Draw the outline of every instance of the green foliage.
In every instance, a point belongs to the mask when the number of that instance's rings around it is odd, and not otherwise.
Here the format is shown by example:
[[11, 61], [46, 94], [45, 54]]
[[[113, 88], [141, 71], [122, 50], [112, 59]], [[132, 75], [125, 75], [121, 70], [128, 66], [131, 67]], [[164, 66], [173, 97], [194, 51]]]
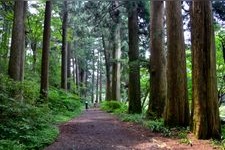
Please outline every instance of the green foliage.
[[116, 114], [122, 113], [126, 111], [127, 111], [127, 106], [123, 103], [116, 101], [103, 101], [105, 102], [101, 103], [101, 109], [108, 112], [113, 113], [118, 113]]
[[144, 123], [143, 122], [143, 118], [145, 117], [141, 114], [120, 114], [120, 117], [122, 121], [127, 122]]
[[103, 101], [105, 102], [101, 103], [101, 109], [108, 112], [111, 112], [117, 115], [122, 121], [127, 122], [132, 122], [140, 124], [147, 128], [149, 128], [152, 132], [156, 132], [163, 133], [164, 136], [170, 136], [172, 135], [170, 129], [169, 129], [165, 127], [162, 119], [160, 120], [148, 120], [144, 117], [147, 115], [143, 114], [127, 114], [127, 105], [126, 105], [123, 103], [116, 101]]
[[66, 93], [65, 91], [56, 89], [57, 88], [52, 88], [50, 92], [49, 93], [49, 107], [52, 111], [52, 114], [55, 116], [54, 119], [55, 122], [65, 122], [72, 118], [73, 117], [81, 112], [81, 106], [80, 98], [76, 95], [74, 95], [70, 93]]
[[79, 97], [66, 92], [55, 89], [50, 89], [49, 96], [49, 101], [42, 104], [38, 103], [39, 101], [39, 86], [34, 82], [26, 81], [22, 83], [15, 82], [1, 75], [0, 76], [0, 123], [0, 134], [0, 150], [40, 149], [53, 142], [57, 136], [59, 132], [55, 125], [56, 124], [66, 121], [70, 119], [76, 115], [81, 111], [81, 106], [80, 102]]
[[20, 142], [9, 140], [0, 140], [0, 150], [24, 150], [25, 149], [25, 145], [18, 143]]
[[225, 150], [225, 125], [222, 125], [221, 130], [222, 128], [222, 133], [221, 131], [222, 135], [221, 139], [222, 137], [221, 141], [215, 140], [213, 140], [211, 141], [213, 145], [217, 146], [218, 148], [218, 146], [223, 150]]
[[152, 132], [163, 133], [164, 136], [171, 136], [171, 131], [167, 128], [165, 127], [163, 121], [161, 120], [149, 120], [144, 122], [144, 126], [150, 129]]

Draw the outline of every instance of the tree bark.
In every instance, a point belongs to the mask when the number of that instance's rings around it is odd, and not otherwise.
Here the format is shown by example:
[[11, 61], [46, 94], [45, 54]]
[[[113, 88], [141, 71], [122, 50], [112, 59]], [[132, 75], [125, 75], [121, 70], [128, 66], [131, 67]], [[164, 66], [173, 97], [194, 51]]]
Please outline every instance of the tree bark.
[[94, 89], [95, 81], [95, 62], [94, 57], [95, 53], [94, 55], [94, 51], [93, 49], [93, 54], [92, 67], [92, 91], [91, 100], [93, 104], [94, 102], [94, 93], [95, 87]]
[[79, 64], [79, 62], [77, 57], [75, 55], [75, 64], [76, 68], [75, 66], [76, 71], [75, 69], [76, 73], [76, 87], [79, 94], [80, 89], [79, 84], [80, 86], [80, 79], [79, 66], [78, 62]]
[[103, 70], [102, 65], [102, 58], [101, 60], [102, 56], [100, 54], [100, 64], [99, 68], [100, 66], [99, 71], [99, 102], [102, 102], [102, 68]]
[[105, 100], [110, 100], [112, 99], [111, 94], [111, 86], [110, 71], [111, 66], [110, 61], [110, 55], [109, 48], [109, 44], [110, 43], [106, 42], [106, 39], [104, 35], [102, 33], [102, 38], [104, 53], [106, 73], [106, 96]]
[[23, 45], [25, 37], [24, 39], [24, 1], [15, 1], [14, 10], [14, 17], [12, 33], [12, 37], [10, 53], [9, 66], [8, 71], [9, 77], [16, 81], [22, 81], [21, 75], [23, 71], [21, 67], [22, 63], [21, 61], [24, 53], [23, 51], [24, 45]]
[[211, 5], [211, 1], [193, 1], [191, 8], [191, 36], [192, 48], [191, 46], [192, 52], [192, 71], [193, 69], [192, 76], [193, 78], [192, 83], [193, 88], [192, 117], [192, 122], [191, 127], [193, 132], [199, 139], [220, 138], [221, 132], [220, 120], [219, 113], [218, 104], [216, 76], [216, 66], [215, 45], [215, 41], [213, 25], [213, 17]]
[[67, 57], [67, 89], [70, 90], [71, 90], [71, 80], [72, 82], [71, 77], [71, 44], [72, 43], [68, 42], [67, 49], [68, 54]]
[[100, 64], [99, 66], [100, 59], [99, 61], [100, 57], [99, 52], [98, 53], [97, 63], [97, 67], [96, 74], [97, 72], [96, 77], [96, 97], [95, 102], [98, 102], [99, 100], [99, 70]]
[[36, 68], [37, 56], [37, 41], [33, 41], [31, 44], [31, 48], [33, 52], [33, 67], [32, 68], [33, 72], [36, 72]]
[[129, 58], [129, 78], [128, 95], [129, 103], [128, 112], [131, 113], [141, 113], [142, 111], [141, 105], [140, 86], [140, 72], [139, 57], [138, 38], [138, 20], [137, 3], [135, 2], [131, 2], [129, 3], [128, 14], [128, 24], [129, 44], [129, 50], [128, 54]]
[[[3, 25], [2, 27], [3, 31], [1, 41], [1, 49], [0, 64], [0, 73], [4, 73], [4, 75], [7, 71], [8, 63], [8, 59], [9, 45], [9, 41], [11, 29], [11, 23], [5, 16], [3, 19]], [[4, 10], [5, 11], [7, 11], [7, 7], [5, 5]]]
[[163, 21], [164, 7], [163, 1], [151, 1], [151, 17], [150, 24], [151, 22], [150, 29], [150, 54], [151, 52], [150, 61], [150, 98], [149, 105], [147, 113], [147, 117], [154, 117], [161, 118], [163, 115], [166, 97], [167, 92], [166, 75], [166, 53], [163, 45], [164, 45]]
[[187, 127], [189, 124], [189, 106], [188, 101], [187, 84], [186, 61], [184, 41], [183, 28], [182, 16], [181, 11], [181, 1], [166, 1], [166, 14], [167, 36], [167, 96], [165, 108], [164, 121], [165, 125], [172, 127], [178, 127], [176, 126]]
[[44, 26], [43, 39], [42, 57], [41, 74], [41, 85], [40, 90], [41, 98], [47, 99], [48, 97], [48, 90], [49, 78], [48, 74], [49, 70], [49, 56], [50, 46], [51, 28], [51, 19], [52, 3], [51, 1], [47, 1], [46, 3], [45, 12]]
[[114, 11], [113, 14], [114, 18], [113, 33], [113, 59], [112, 76], [112, 100], [115, 100], [120, 101], [121, 98], [120, 93], [120, 70], [121, 66], [120, 62], [121, 54], [121, 46], [120, 29], [121, 28], [120, 21], [120, 10], [118, 8], [118, 1], [114, 1], [113, 3], [114, 3], [113, 7]]
[[26, 41], [25, 43], [26, 37], [25, 31], [26, 29], [26, 24], [25, 26], [26, 22], [25, 24], [26, 20], [26, 15], [28, 2], [26, 1], [24, 1], [23, 14], [24, 27], [23, 32], [24, 36], [23, 34], [23, 47], [21, 52], [21, 56], [20, 71], [20, 80], [23, 81], [24, 79], [24, 72], [25, 70], [24, 71], [25, 63], [25, 55]]
[[67, 90], [67, 30], [68, 14], [67, 5], [67, 1], [64, 1], [63, 17], [62, 30], [62, 54], [61, 75], [61, 87], [62, 89]]

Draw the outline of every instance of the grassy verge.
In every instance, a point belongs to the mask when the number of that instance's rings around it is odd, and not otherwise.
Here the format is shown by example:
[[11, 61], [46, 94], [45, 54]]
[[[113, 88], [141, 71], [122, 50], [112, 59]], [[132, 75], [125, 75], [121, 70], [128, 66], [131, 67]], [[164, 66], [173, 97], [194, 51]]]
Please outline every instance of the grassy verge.
[[189, 131], [188, 129], [180, 128], [176, 128], [170, 129], [164, 126], [164, 124], [163, 119], [153, 120], [146, 119], [145, 114], [128, 114], [127, 111], [128, 109], [126, 104], [115, 101], [104, 101], [100, 106], [102, 110], [112, 113], [117, 116], [118, 116], [121, 121], [127, 122], [131, 122], [139, 124], [155, 133], [162, 133], [163, 136], [176, 138], [180, 139], [181, 144], [182, 143], [189, 144], [192, 142], [188, 139], [187, 135]]
[[[80, 114], [81, 110], [81, 105], [80, 98], [77, 96], [57, 89], [51, 88], [49, 92], [49, 100], [43, 103], [39, 103], [39, 88], [38, 84], [33, 83], [25, 82], [21, 84], [13, 82], [6, 78], [0, 78], [1, 85], [0, 86], [0, 146], [0, 150], [19, 150], [36, 149], [34, 150], [42, 149], [54, 141], [57, 137], [59, 133], [57, 126], [59, 124], [67, 121], [76, 116]], [[10, 94], [19, 89], [23, 91], [22, 98], [12, 97]]]

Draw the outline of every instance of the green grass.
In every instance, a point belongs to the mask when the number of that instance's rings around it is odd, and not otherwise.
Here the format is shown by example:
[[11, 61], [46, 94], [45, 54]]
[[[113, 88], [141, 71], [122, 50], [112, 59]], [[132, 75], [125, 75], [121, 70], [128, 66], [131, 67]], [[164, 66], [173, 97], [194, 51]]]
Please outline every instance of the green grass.
[[107, 112], [113, 113], [114, 114], [119, 117], [121, 121], [128, 122], [132, 122], [140, 124], [149, 129], [153, 132], [162, 133], [163, 133], [164, 136], [170, 136], [172, 135], [169, 129], [165, 127], [162, 119], [158, 120], [150, 120], [146, 119], [145, 114], [128, 114], [127, 112], [128, 106], [123, 103], [115, 101], [104, 101], [101, 105], [101, 109]]

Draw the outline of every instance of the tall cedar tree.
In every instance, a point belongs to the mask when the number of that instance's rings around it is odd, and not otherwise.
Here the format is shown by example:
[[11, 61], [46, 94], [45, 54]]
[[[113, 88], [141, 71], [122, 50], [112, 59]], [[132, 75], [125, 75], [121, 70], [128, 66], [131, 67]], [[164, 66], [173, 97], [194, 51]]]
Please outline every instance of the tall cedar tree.
[[215, 39], [214, 35], [212, 9], [211, 5], [211, 1], [193, 1], [191, 8], [191, 36], [192, 48], [191, 46], [192, 52], [192, 64], [193, 62], [192, 69], [192, 78], [193, 76], [192, 84], [193, 88], [192, 117], [192, 122], [191, 127], [195, 135], [200, 139], [216, 138], [220, 138], [221, 132], [220, 118], [219, 116], [217, 88], [216, 67], [215, 44]]
[[128, 112], [131, 113], [141, 113], [142, 111], [141, 105], [140, 90], [140, 72], [139, 57], [138, 38], [138, 20], [137, 3], [135, 2], [131, 2], [129, 3], [128, 12], [128, 23], [129, 43], [129, 53], [128, 51], [129, 59], [129, 80], [128, 95], [129, 103]]
[[52, 2], [50, 1], [46, 1], [45, 14], [44, 25], [43, 40], [42, 57], [41, 74], [41, 85], [40, 90], [41, 98], [46, 99], [48, 98], [48, 90], [49, 78], [48, 74], [49, 70], [49, 56], [50, 46], [51, 28], [51, 20]]
[[164, 121], [165, 125], [172, 127], [180, 126], [187, 127], [189, 124], [189, 106], [188, 102], [187, 83], [186, 63], [185, 50], [184, 42], [183, 27], [181, 9], [181, 1], [166, 1], [166, 14], [167, 36], [167, 97], [165, 107]]
[[24, 13], [25, 12], [24, 10], [25, 2], [23, 1], [15, 1], [14, 8], [14, 17], [12, 33], [12, 37], [10, 53], [9, 66], [8, 71], [9, 77], [16, 81], [22, 81], [23, 79], [23, 74], [24, 70], [23, 65], [25, 63], [21, 62], [24, 61], [24, 56], [22, 56], [26, 53], [24, 53], [25, 37], [25, 27], [24, 18], [25, 20]]
[[27, 15], [26, 17], [27, 12], [27, 8], [28, 2], [26, 1], [24, 1], [23, 14], [24, 27], [23, 32], [24, 36], [23, 34], [23, 41], [22, 39], [23, 43], [22, 42], [23, 47], [21, 53], [21, 58], [19, 59], [21, 59], [20, 63], [21, 61], [20, 66], [20, 79], [23, 80], [24, 80], [25, 63], [25, 52], [26, 44], [25, 46], [26, 33], [25, 35], [26, 27], [26, 21]]
[[106, 75], [106, 95], [105, 100], [109, 100], [113, 99], [111, 97], [111, 85], [110, 72], [111, 68], [110, 70], [111, 67], [110, 58], [109, 46], [109, 42], [107, 41], [106, 40], [106, 36], [105, 38], [104, 34], [102, 34], [102, 40], [104, 52], [105, 63]]
[[163, 1], [151, 1], [151, 10], [150, 15], [151, 13], [151, 17], [150, 24], [151, 22], [150, 29], [150, 54], [151, 52], [150, 60], [150, 98], [148, 110], [147, 115], [147, 117], [155, 117], [159, 118], [162, 117], [164, 111], [164, 107], [166, 98], [167, 91], [166, 76], [166, 54], [165, 50], [163, 46], [164, 45], [163, 26], [163, 18], [164, 6]]
[[61, 70], [61, 88], [65, 90], [67, 90], [67, 30], [68, 18], [67, 1], [64, 1], [63, 14], [62, 31], [62, 53]]
[[120, 65], [121, 51], [121, 40], [120, 36], [121, 20], [121, 16], [119, 8], [119, 2], [117, 1], [113, 1], [112, 4], [112, 10], [113, 8], [112, 16], [114, 21], [113, 30], [112, 35], [113, 33], [113, 59], [112, 74], [112, 100], [116, 100], [120, 101], [121, 96], [120, 95], [120, 71], [121, 63]]
[[67, 58], [67, 89], [70, 90], [71, 90], [71, 80], [72, 82], [71, 77], [71, 42], [68, 42], [67, 47], [67, 53], [68, 51]]

